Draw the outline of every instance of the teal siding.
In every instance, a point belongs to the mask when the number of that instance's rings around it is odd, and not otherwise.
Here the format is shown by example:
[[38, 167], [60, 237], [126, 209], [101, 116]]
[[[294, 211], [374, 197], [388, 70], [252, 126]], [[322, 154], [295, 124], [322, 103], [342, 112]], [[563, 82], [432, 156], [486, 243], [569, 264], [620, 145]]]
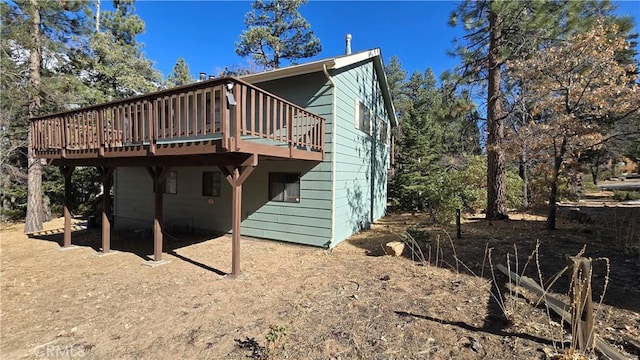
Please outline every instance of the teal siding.
[[377, 121], [372, 121], [370, 135], [356, 128], [356, 101], [362, 101], [371, 111], [373, 119], [379, 119], [387, 123], [386, 129], [390, 129], [390, 122], [385, 109], [376, 72], [372, 61], [367, 61], [333, 73], [336, 86], [336, 122], [337, 126], [336, 169], [335, 219], [334, 244], [364, 228], [369, 227], [370, 223], [382, 217], [386, 211], [387, 171], [389, 167], [389, 145], [378, 141], [378, 133], [382, 130]]
[[[327, 164], [292, 160], [267, 160], [261, 158], [257, 167], [243, 185], [242, 222], [242, 234], [245, 235], [307, 244], [317, 246], [327, 246], [331, 237], [331, 191], [326, 189], [330, 181], [321, 181], [317, 179], [327, 178], [330, 169]], [[177, 194], [164, 194], [164, 221], [166, 231], [170, 233], [177, 228], [181, 230], [190, 229], [197, 232], [231, 232], [231, 216], [232, 200], [231, 187], [222, 177], [221, 197], [212, 197], [202, 196], [202, 171], [219, 171], [218, 167], [177, 167], [170, 170], [177, 172]], [[119, 229], [150, 229], [153, 221], [154, 201], [151, 178], [143, 168], [119, 168], [116, 172], [115, 226]], [[268, 201], [268, 184], [269, 172], [301, 172], [300, 203], [285, 203]]]
[[333, 101], [333, 89], [324, 73], [319, 72], [287, 78], [254, 84], [266, 90], [310, 111], [326, 119], [325, 128], [325, 162], [331, 162], [332, 156], [332, 145]]
[[[243, 193], [243, 211], [242, 234], [251, 236], [305, 244], [317, 246], [325, 246], [329, 243], [331, 236], [331, 180], [321, 180], [331, 176], [330, 163], [325, 162], [321, 163], [299, 161], [280, 160], [276, 161], [262, 161], [245, 182]], [[300, 203], [293, 203], [269, 201], [268, 196], [269, 172], [300, 172], [302, 176], [300, 182]]]
[[[260, 206], [250, 206], [242, 223], [242, 233], [246, 235], [318, 246], [327, 246], [331, 239], [332, 179], [331, 165], [332, 153], [333, 89], [326, 76], [320, 72], [254, 84], [316, 114], [325, 118], [325, 160], [321, 163], [294, 161], [274, 161], [262, 162], [248, 179], [246, 188], [257, 189], [258, 193], [251, 194], [252, 200], [264, 204]], [[301, 168], [304, 173], [301, 179], [301, 198], [299, 203], [267, 202], [268, 195], [268, 172], [294, 172]]]

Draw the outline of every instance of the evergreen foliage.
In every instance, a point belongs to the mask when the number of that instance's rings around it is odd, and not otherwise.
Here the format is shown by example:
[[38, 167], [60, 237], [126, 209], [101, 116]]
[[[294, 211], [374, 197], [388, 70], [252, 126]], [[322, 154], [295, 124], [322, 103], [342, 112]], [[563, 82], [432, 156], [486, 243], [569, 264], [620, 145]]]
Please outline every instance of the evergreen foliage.
[[[88, 1], [46, 1], [24, 0], [0, 4], [2, 26], [0, 40], [0, 181], [1, 220], [24, 220], [28, 208], [27, 203], [35, 205], [32, 220], [27, 221], [26, 231], [36, 231], [51, 213], [60, 214], [64, 193], [62, 177], [56, 167], [42, 167], [40, 160], [28, 156], [28, 118], [144, 93], [158, 89], [161, 82], [161, 75], [144, 56], [135, 37], [144, 31], [144, 22], [134, 14], [133, 0], [113, 1], [115, 11], [98, 11], [99, 1], [95, 12], [99, 26], [92, 26], [93, 15]], [[76, 168], [73, 178], [73, 212], [82, 213], [88, 210], [92, 195], [97, 192], [98, 172], [94, 167]], [[27, 191], [28, 183], [36, 182], [35, 186]]]
[[299, 12], [299, 8], [308, 1], [305, 0], [256, 0], [252, 5], [252, 10], [245, 15], [245, 23], [247, 28], [240, 36], [240, 40], [236, 45], [236, 53], [243, 57], [250, 56], [260, 65], [267, 69], [276, 69], [280, 67], [283, 59], [293, 63], [300, 59], [311, 57], [319, 54], [322, 48], [319, 40], [310, 29], [310, 25]]
[[[455, 183], [456, 179], [462, 179], [458, 172], [464, 168], [468, 156], [480, 153], [479, 134], [473, 107], [466, 96], [453, 93], [449, 84], [439, 85], [432, 71], [428, 69], [423, 73], [415, 72], [406, 80], [406, 74], [397, 58], [393, 57], [386, 69], [391, 90], [398, 114], [400, 124], [397, 133], [397, 153], [393, 176], [390, 180], [389, 195], [393, 204], [399, 209], [429, 211], [435, 221], [448, 222], [454, 218], [456, 208], [466, 207], [466, 199], [462, 192], [466, 190], [460, 183]], [[477, 188], [478, 184], [472, 184], [471, 188]]]
[[[604, 17], [608, 25], [616, 24], [627, 32], [631, 45], [627, 52], [618, 52], [619, 62], [632, 61], [637, 35], [628, 34], [633, 25], [631, 19], [612, 17], [613, 7], [609, 1], [538, 1], [514, 2], [493, 0], [463, 1], [452, 15], [450, 21], [452, 26], [460, 25], [467, 33], [463, 38], [454, 42], [455, 50], [451, 53], [461, 58], [461, 65], [448, 74], [449, 78], [466, 87], [479, 90], [487, 100], [487, 134], [486, 149], [488, 156], [488, 196], [487, 219], [500, 218], [506, 215], [506, 155], [519, 159], [522, 177], [527, 181], [527, 170], [531, 163], [530, 142], [536, 140], [524, 132], [517, 133], [522, 123], [532, 120], [529, 95], [505, 72], [507, 62], [525, 59], [535, 56], [538, 50], [551, 46], [558, 40], [565, 40], [590, 28], [600, 17]], [[510, 131], [518, 134], [520, 149], [506, 154], [504, 149], [510, 145], [505, 142], [505, 121], [510, 127]], [[527, 186], [525, 182], [523, 189], [527, 198]]]
[[91, 93], [89, 97], [89, 104], [97, 103], [121, 99], [158, 90], [162, 82], [161, 74], [153, 66], [152, 61], [146, 59], [142, 51], [142, 45], [135, 40], [136, 36], [144, 33], [144, 22], [134, 12], [134, 0], [115, 0], [113, 4], [116, 11], [102, 11], [99, 31], [94, 32], [89, 39], [89, 46], [87, 53], [83, 54], [85, 63], [79, 75], [85, 82]]
[[194, 82], [195, 80], [191, 75], [189, 67], [184, 58], [180, 57], [174, 66], [172, 74], [169, 74], [167, 80], [167, 87], [171, 88], [174, 87], [186, 85]]
[[0, 181], [2, 188], [2, 219], [13, 220], [26, 217], [25, 231], [38, 231], [50, 213], [48, 197], [43, 197], [43, 190], [49, 187], [50, 178], [39, 160], [32, 156], [27, 146], [29, 142], [28, 121], [30, 117], [58, 111], [75, 102], [77, 95], [74, 91], [77, 80], [65, 71], [65, 63], [68, 59], [67, 54], [80, 45], [87, 31], [86, 2], [80, 1], [63, 4], [57, 1], [31, 1], [0, 2], [2, 22], [0, 41], [1, 59], [0, 83], [2, 87], [0, 104], [1, 132], [0, 152], [1, 164]]

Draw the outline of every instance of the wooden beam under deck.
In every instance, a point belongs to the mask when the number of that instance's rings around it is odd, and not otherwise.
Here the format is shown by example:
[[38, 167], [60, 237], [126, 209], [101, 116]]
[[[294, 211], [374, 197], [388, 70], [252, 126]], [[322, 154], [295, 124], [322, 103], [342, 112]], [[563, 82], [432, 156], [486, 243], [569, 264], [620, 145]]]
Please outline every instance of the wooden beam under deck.
[[[91, 159], [56, 159], [50, 160], [50, 164], [56, 166], [66, 165], [81, 166], [116, 167], [150, 167], [167, 166], [171, 167], [182, 166], [217, 166], [222, 165], [231, 166], [234, 164], [244, 162], [247, 157], [252, 155], [261, 156], [260, 154], [242, 153], [233, 152], [235, 153], [215, 154], [206, 154], [182, 156], [164, 156], [128, 158], [113, 158]], [[266, 155], [263, 158], [279, 159], [279, 157], [274, 157]]]
[[111, 233], [111, 220], [109, 216], [111, 212], [111, 200], [110, 191], [113, 185], [113, 175], [115, 168], [113, 167], [101, 167], [99, 169], [101, 174], [103, 186], [102, 211], [101, 216], [102, 240], [102, 253], [105, 254], [110, 251]]
[[162, 261], [163, 241], [163, 197], [164, 191], [163, 187], [166, 177], [169, 172], [169, 167], [148, 167], [146, 168], [153, 180], [154, 196], [155, 200], [153, 229], [154, 235], [154, 262], [158, 263]]
[[237, 277], [240, 273], [240, 244], [241, 222], [242, 186], [244, 182], [255, 168], [258, 162], [258, 156], [254, 154], [247, 157], [243, 162], [234, 164], [230, 169], [226, 166], [220, 165], [219, 167], [232, 188], [232, 270], [231, 277]]
[[224, 151], [221, 140], [211, 140], [209, 141], [179, 142], [167, 144], [155, 144], [155, 153], [152, 153], [149, 145], [138, 145], [127, 148], [118, 148], [106, 149], [101, 153], [97, 150], [67, 150], [65, 157], [51, 151], [39, 152], [36, 156], [54, 161], [63, 159], [65, 163], [82, 163], [90, 166], [103, 163], [105, 159], [118, 159], [124, 163], [130, 158], [180, 156], [217, 155], [229, 155], [235, 152], [243, 154], [256, 154], [287, 159], [294, 159], [316, 161], [323, 161], [323, 152], [298, 149], [290, 145], [283, 146], [262, 144], [248, 140], [236, 141], [234, 151]]
[[64, 226], [63, 247], [67, 248], [71, 246], [71, 211], [70, 213], [72, 185], [71, 178], [75, 166], [64, 165], [59, 167], [60, 171], [64, 178]]

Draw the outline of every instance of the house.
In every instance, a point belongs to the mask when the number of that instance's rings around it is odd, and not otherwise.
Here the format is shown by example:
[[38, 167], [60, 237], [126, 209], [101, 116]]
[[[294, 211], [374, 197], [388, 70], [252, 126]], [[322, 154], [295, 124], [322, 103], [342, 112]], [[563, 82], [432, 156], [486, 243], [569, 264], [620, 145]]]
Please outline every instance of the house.
[[[121, 230], [152, 228], [154, 233], [154, 261], [161, 261], [163, 232], [170, 228], [198, 232], [231, 232], [233, 239], [233, 275], [239, 272], [239, 240], [242, 235], [330, 248], [383, 216], [386, 210], [387, 172], [390, 165], [390, 129], [397, 123], [379, 48], [240, 77], [222, 77], [124, 100], [31, 119], [33, 153], [60, 168], [69, 184], [74, 166], [98, 166], [102, 171], [105, 192], [113, 186], [114, 198], [114, 228]], [[107, 216], [109, 205], [103, 204], [103, 252], [109, 251], [111, 224]], [[65, 231], [64, 245], [71, 245], [70, 232]]]

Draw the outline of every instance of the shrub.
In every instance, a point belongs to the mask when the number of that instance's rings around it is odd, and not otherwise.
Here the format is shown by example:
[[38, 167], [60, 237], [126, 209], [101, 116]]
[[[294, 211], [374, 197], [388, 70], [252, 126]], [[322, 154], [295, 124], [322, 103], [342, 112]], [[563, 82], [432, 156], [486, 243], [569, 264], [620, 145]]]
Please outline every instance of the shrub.
[[[399, 172], [390, 180], [389, 189], [389, 196], [392, 205], [404, 210], [417, 210], [428, 211], [431, 215], [433, 220], [440, 223], [449, 223], [455, 221], [456, 209], [461, 209], [465, 211], [475, 211], [486, 207], [487, 186], [486, 169], [486, 156], [466, 156], [441, 161], [440, 163], [426, 165], [422, 172]], [[523, 182], [514, 169], [508, 168], [506, 177], [507, 197], [507, 206], [511, 208], [521, 207], [523, 203]]]
[[51, 210], [52, 216], [59, 217], [63, 215], [63, 205], [61, 204], [51, 204]]
[[[466, 166], [456, 172], [454, 179], [461, 195], [463, 203], [464, 210], [469, 211], [474, 211], [486, 208], [487, 198], [487, 169], [486, 156], [471, 156], [466, 158], [467, 162]], [[523, 191], [523, 182], [515, 169], [508, 167], [506, 174], [506, 183], [507, 205], [510, 208], [518, 208], [522, 206], [524, 202]]]
[[422, 245], [427, 244], [430, 240], [430, 233], [425, 229], [421, 229], [414, 227], [411, 227], [407, 228], [406, 233], [412, 237], [416, 242]]
[[523, 192], [524, 182], [515, 169], [507, 169], [506, 180], [507, 202], [507, 206], [510, 208], [521, 208], [524, 204], [524, 194]]
[[639, 200], [640, 198], [640, 192], [636, 191], [635, 191], [614, 190], [613, 200], [614, 199], [618, 201], [622, 201]]
[[582, 178], [582, 184], [581, 182], [583, 192], [596, 192], [599, 190], [596, 184], [594, 184], [592, 180], [591, 175], [588, 175], [584, 174]]
[[608, 180], [615, 176], [614, 175], [610, 170], [604, 170], [599, 173], [598, 178], [599, 181], [604, 180]]
[[[544, 164], [530, 168], [530, 180], [529, 187], [532, 206], [547, 206], [550, 194], [550, 188], [552, 180], [552, 175], [549, 168]], [[580, 184], [581, 174], [572, 173], [570, 174], [561, 173], [558, 178], [557, 189], [557, 201], [566, 200], [576, 201], [580, 198], [582, 189]]]
[[4, 221], [11, 222], [18, 221], [24, 219], [24, 212], [20, 209], [0, 209], [0, 221]]

